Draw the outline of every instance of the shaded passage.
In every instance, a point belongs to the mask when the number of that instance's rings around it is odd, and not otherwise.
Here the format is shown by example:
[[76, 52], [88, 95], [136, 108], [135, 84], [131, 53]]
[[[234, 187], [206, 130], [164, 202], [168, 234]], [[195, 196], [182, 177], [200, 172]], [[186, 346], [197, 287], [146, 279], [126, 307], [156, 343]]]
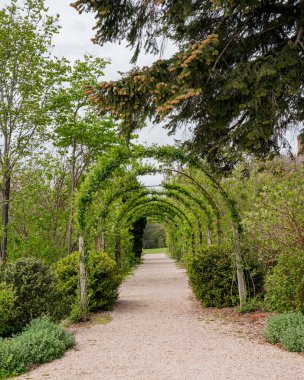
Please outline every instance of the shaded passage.
[[69, 352], [61, 359], [40, 367], [29, 374], [20, 377], [20, 379], [53, 379], [68, 380], [83, 379], [87, 380], [108, 379], [140, 380], [241, 379], [270, 379], [291, 380], [304, 379], [304, 357], [298, 354], [285, 352], [276, 347], [230, 336], [221, 324], [216, 321], [210, 323], [200, 320], [199, 315], [200, 305], [195, 301], [187, 283], [186, 275], [182, 269], [177, 268], [175, 262], [162, 254], [145, 255], [144, 264], [139, 267], [134, 275], [125, 282], [121, 289], [119, 302], [112, 313], [113, 321], [106, 325], [93, 325], [77, 330], [77, 349]]

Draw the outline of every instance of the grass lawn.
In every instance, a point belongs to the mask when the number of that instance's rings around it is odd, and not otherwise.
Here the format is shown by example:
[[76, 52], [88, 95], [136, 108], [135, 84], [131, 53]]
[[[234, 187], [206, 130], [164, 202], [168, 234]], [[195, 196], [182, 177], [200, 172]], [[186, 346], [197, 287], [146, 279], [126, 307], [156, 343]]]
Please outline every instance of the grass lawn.
[[147, 254], [147, 253], [151, 254], [156, 253], [167, 253], [167, 248], [157, 248], [153, 249], [145, 249], [143, 250], [143, 254]]

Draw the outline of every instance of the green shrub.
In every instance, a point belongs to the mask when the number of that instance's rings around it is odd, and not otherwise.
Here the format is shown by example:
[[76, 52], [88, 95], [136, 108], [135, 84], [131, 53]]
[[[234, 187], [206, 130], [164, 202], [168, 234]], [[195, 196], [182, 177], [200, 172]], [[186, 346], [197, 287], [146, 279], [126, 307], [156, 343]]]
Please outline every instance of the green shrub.
[[[189, 279], [190, 284], [197, 299], [200, 300], [205, 307], [230, 307], [238, 304], [238, 290], [236, 278], [236, 270], [234, 262], [234, 256], [231, 251], [222, 247], [213, 246], [198, 252], [194, 255], [189, 255], [186, 260]], [[245, 271], [246, 277], [248, 279], [247, 284], [248, 296], [255, 296], [261, 293], [263, 286], [263, 275], [258, 265], [252, 260], [246, 259]]]
[[280, 313], [291, 311], [299, 311], [304, 313], [304, 252], [295, 251], [291, 251], [287, 253], [284, 253], [279, 256], [278, 263], [270, 275], [266, 279], [266, 292], [265, 301], [267, 308], [271, 311], [276, 311]]
[[[115, 261], [105, 253], [93, 251], [88, 252], [88, 293], [89, 307], [90, 311], [101, 310], [106, 310], [110, 309], [118, 298], [118, 289], [123, 277], [120, 275]], [[79, 253], [76, 252], [58, 261], [54, 267], [54, 271], [56, 275], [59, 289], [60, 292], [65, 293], [71, 307], [75, 304], [78, 292], [78, 265]]]
[[292, 312], [278, 315], [279, 316], [270, 317], [267, 322], [264, 332], [265, 337], [271, 344], [281, 343], [284, 348], [289, 351], [296, 352], [304, 352], [304, 315], [300, 313], [296, 313]]
[[22, 333], [12, 338], [2, 339], [0, 341], [0, 378], [4, 378], [16, 375], [26, 371], [31, 365], [46, 363], [62, 356], [66, 350], [75, 344], [75, 340], [73, 335], [51, 321], [46, 317], [34, 320], [27, 326]]
[[57, 291], [59, 294], [63, 294], [64, 302], [64, 307], [68, 310], [67, 314], [69, 314], [76, 302], [77, 295], [78, 291], [79, 277], [79, 252], [75, 252], [61, 259], [53, 265], [52, 269], [56, 282]]
[[122, 276], [118, 273], [118, 269], [115, 260], [114, 260], [106, 254], [101, 252], [91, 251], [89, 255], [88, 263], [89, 271], [88, 282], [90, 310], [110, 310], [118, 298], [118, 289], [122, 281]]
[[230, 255], [223, 250], [216, 247], [209, 247], [209, 248], [187, 258], [187, 268], [190, 284], [197, 299], [201, 301], [205, 307], [220, 307], [231, 306], [237, 303], [237, 297], [238, 293], [232, 273], [232, 264]]
[[14, 290], [7, 283], [3, 282], [4, 283], [0, 283], [0, 336], [5, 336], [9, 335], [12, 331], [11, 330], [11, 326], [14, 320], [15, 316], [15, 304], [16, 296]]
[[[63, 316], [61, 311], [59, 295], [56, 291], [54, 279], [49, 267], [36, 259], [30, 258], [23, 258], [11, 263], [7, 264], [0, 274], [0, 283], [4, 283], [11, 288], [15, 294], [14, 301], [14, 313], [7, 333], [15, 333], [22, 330], [31, 320], [44, 315], [50, 315], [54, 320], [58, 320]], [[1, 285], [2, 289], [6, 285]]]

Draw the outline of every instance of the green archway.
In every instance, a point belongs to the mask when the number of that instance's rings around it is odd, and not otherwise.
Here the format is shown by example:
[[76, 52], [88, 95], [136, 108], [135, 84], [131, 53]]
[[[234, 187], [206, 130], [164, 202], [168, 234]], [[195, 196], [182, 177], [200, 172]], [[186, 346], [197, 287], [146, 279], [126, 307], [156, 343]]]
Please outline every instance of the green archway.
[[[81, 273], [85, 273], [86, 251], [85, 241], [86, 229], [86, 215], [89, 211], [92, 203], [99, 189], [103, 187], [108, 179], [118, 170], [124, 166], [131, 165], [139, 160], [148, 159], [155, 159], [163, 163], [166, 167], [157, 170], [163, 172], [173, 171], [185, 175], [183, 171], [172, 168], [172, 165], [177, 162], [181, 165], [187, 165], [200, 171], [209, 184], [219, 195], [223, 200], [229, 211], [234, 231], [235, 246], [237, 273], [239, 289], [240, 303], [245, 302], [246, 296], [246, 291], [243, 271], [240, 245], [240, 241], [242, 230], [240, 219], [233, 201], [212, 175], [208, 171], [204, 163], [197, 160], [197, 158], [190, 155], [186, 152], [179, 148], [165, 147], [158, 148], [154, 147], [150, 148], [137, 147], [130, 149], [126, 147], [113, 150], [111, 156], [101, 160], [96, 166], [85, 182], [78, 197], [78, 217], [81, 233], [79, 243], [81, 255], [80, 263], [80, 282], [82, 288], [81, 295], [85, 300], [85, 286], [82, 282], [86, 279]], [[203, 186], [194, 179], [189, 177], [196, 183], [215, 212], [219, 214], [219, 208]], [[85, 307], [85, 302], [82, 302], [82, 307]], [[146, 171], [142, 168], [142, 172]], [[136, 192], [138, 190], [132, 189]], [[154, 172], [158, 171], [153, 169]]]

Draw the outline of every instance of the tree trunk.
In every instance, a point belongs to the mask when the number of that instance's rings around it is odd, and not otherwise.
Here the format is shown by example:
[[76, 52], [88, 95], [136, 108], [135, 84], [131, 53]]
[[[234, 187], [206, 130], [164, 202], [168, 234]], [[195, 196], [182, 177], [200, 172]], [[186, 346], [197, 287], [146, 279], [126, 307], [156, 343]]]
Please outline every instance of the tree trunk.
[[68, 228], [68, 233], [67, 231], [68, 237], [68, 254], [72, 253], [73, 247], [73, 228], [74, 208], [74, 201], [75, 181], [75, 158], [76, 146], [74, 143], [73, 148], [71, 162], [71, 172], [70, 193], [70, 212]]
[[2, 235], [1, 251], [0, 264], [4, 264], [6, 260], [7, 256], [8, 235], [9, 213], [10, 203], [11, 181], [11, 176], [9, 170], [9, 168], [4, 168], [3, 180], [2, 191]]
[[87, 302], [87, 280], [86, 272], [85, 255], [84, 239], [81, 235], [81, 237], [79, 237], [79, 270], [80, 292], [80, 311], [81, 317], [83, 321], [87, 321], [88, 317]]
[[235, 241], [235, 246], [236, 266], [237, 270], [238, 288], [240, 304], [241, 306], [245, 304], [246, 302], [246, 298], [247, 294], [246, 290], [246, 286], [243, 267], [242, 262], [241, 246], [240, 239], [240, 234], [237, 226], [233, 226], [234, 235]]

